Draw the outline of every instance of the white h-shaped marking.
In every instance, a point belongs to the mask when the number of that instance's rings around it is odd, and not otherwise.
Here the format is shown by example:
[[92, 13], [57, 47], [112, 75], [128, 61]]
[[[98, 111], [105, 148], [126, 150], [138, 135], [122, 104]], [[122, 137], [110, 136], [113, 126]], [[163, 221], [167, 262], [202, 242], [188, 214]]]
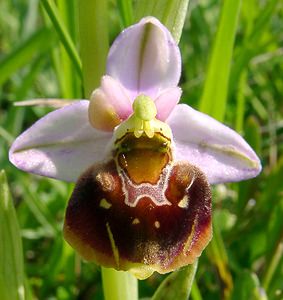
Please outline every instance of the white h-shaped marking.
[[171, 164], [167, 164], [164, 168], [160, 175], [158, 182], [155, 184], [148, 183], [134, 184], [123, 169], [116, 163], [118, 174], [121, 179], [122, 183], [122, 190], [125, 196], [125, 204], [131, 207], [135, 207], [141, 198], [147, 197], [151, 199], [156, 206], [168, 205], [172, 205], [165, 196], [165, 192], [168, 186], [168, 181], [170, 173], [172, 168]]

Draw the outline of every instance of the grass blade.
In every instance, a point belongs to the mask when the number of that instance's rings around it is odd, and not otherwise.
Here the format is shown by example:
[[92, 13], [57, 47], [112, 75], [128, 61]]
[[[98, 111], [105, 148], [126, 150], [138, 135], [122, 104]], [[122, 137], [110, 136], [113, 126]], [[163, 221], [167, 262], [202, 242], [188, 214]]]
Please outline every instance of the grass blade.
[[[281, 233], [281, 236], [277, 242], [277, 245], [272, 254], [269, 258], [267, 267], [264, 274], [263, 279], [263, 286], [266, 291], [268, 291], [270, 286], [272, 282], [273, 277], [275, 276], [277, 271], [280, 267], [280, 261], [282, 260], [283, 254], [283, 233]], [[281, 225], [280, 223], [281, 227], [280, 229], [282, 230], [282, 223]], [[282, 220], [282, 214], [280, 219]]]
[[244, 121], [245, 107], [245, 94], [247, 82], [247, 72], [243, 72], [240, 78], [239, 87], [237, 95], [237, 102], [235, 122], [235, 128], [237, 132], [242, 132], [243, 130]]
[[108, 40], [108, 30], [107, 7], [107, 0], [81, 0], [78, 2], [79, 14], [79, 28], [80, 36], [81, 54], [83, 69], [83, 76], [85, 97], [89, 97], [92, 91], [99, 86], [101, 77], [105, 72], [106, 64], [106, 60], [108, 52], [109, 41]]
[[255, 25], [252, 29], [250, 29], [251, 33], [246, 37], [244, 45], [240, 49], [236, 58], [235, 57], [235, 62], [233, 67], [231, 71], [230, 81], [229, 85], [230, 85], [229, 91], [231, 95], [235, 90], [239, 81], [240, 76], [242, 71], [249, 63], [251, 59], [259, 53], [263, 51], [262, 47], [260, 44], [261, 39], [263, 36], [276, 8], [278, 4], [278, 0], [272, 0], [267, 2], [266, 6], [261, 10], [260, 10], [258, 14], [258, 18], [254, 21]]
[[133, 14], [132, 1], [130, 0], [117, 0], [117, 4], [119, 9], [122, 20], [122, 23], [124, 28], [130, 26], [133, 22]]
[[191, 298], [194, 300], [203, 300], [202, 296], [201, 295], [200, 291], [196, 282], [197, 281], [194, 281], [192, 286], [191, 293]]
[[151, 1], [145, 0], [139, 0], [137, 4], [135, 11], [137, 12], [136, 17], [137, 21], [143, 17], [151, 15], [157, 17], [171, 32], [176, 42], [179, 43], [182, 32], [187, 11], [189, 2], [189, 0], [174, 0], [176, 1], [168, 0], [155, 0]]
[[176, 300], [174, 299], [183, 300], [187, 300], [190, 294], [192, 286], [194, 280], [198, 264], [197, 260], [191, 265], [189, 265], [179, 270], [172, 273], [165, 278], [156, 291], [151, 300]]
[[[81, 98], [81, 88], [79, 78], [76, 73], [73, 72], [73, 64], [64, 46], [65, 45], [61, 45], [59, 54], [59, 69], [57, 72], [58, 78], [60, 78], [60, 84], [63, 98]], [[74, 0], [62, 0], [58, 2], [58, 7], [60, 14], [61, 18], [69, 32], [72, 40], [76, 41], [76, 31], [75, 29], [77, 24], [76, 19], [76, 13], [77, 15], [76, 8], [77, 6]], [[61, 71], [64, 70], [64, 72]]]
[[240, 273], [237, 277], [231, 300], [239, 300], [237, 299], [246, 300], [267, 300], [267, 298], [264, 292], [260, 286], [259, 281], [255, 273], [253, 273], [246, 270]]
[[9, 191], [5, 173], [2, 169], [0, 173], [0, 235], [1, 239], [0, 248], [0, 299], [5, 300], [25, 300], [24, 280], [25, 282], [23, 262], [23, 252], [20, 231], [15, 210], [11, 198]]
[[230, 295], [233, 287], [233, 282], [231, 274], [229, 270], [227, 253], [224, 244], [220, 230], [216, 222], [214, 222], [213, 230], [214, 234], [213, 233], [213, 238], [210, 243], [206, 249], [206, 251], [211, 261], [215, 264], [217, 268], [224, 287], [223, 290], [223, 299], [230, 299]]
[[79, 76], [82, 77], [82, 71], [81, 62], [75, 46], [64, 24], [61, 20], [59, 13], [56, 6], [53, 1], [46, 0], [42, 0], [41, 2], [48, 15], [49, 16], [60, 39], [70, 57], [71, 60]]
[[12, 52], [1, 60], [0, 65], [0, 85], [10, 78], [13, 73], [23, 66], [31, 61], [34, 57], [36, 53], [40, 53], [47, 52], [53, 44], [54, 40], [52, 37], [52, 33], [48, 28], [43, 28], [34, 33], [33, 35], [21, 44]]
[[22, 80], [22, 82], [18, 89], [16, 90], [14, 94], [15, 96], [15, 100], [25, 99], [27, 95], [29, 90], [31, 89], [34, 84], [35, 80], [36, 82], [36, 77], [39, 73], [41, 69], [42, 68], [44, 55], [40, 55], [38, 58], [33, 61], [30, 65], [30, 69]]
[[200, 103], [200, 110], [212, 116], [220, 121], [223, 121], [226, 107], [230, 69], [237, 24], [238, 17], [241, 4], [241, 0], [228, 0], [223, 2], [218, 28], [208, 68], [203, 92]]

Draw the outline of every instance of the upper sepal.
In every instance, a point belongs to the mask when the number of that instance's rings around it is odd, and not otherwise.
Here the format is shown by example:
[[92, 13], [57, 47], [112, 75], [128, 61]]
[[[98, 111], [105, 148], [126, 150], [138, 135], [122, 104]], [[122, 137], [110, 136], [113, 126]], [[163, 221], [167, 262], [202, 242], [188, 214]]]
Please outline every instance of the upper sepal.
[[132, 101], [140, 94], [144, 94], [154, 99], [164, 90], [168, 88], [177, 86], [181, 72], [181, 58], [179, 49], [171, 34], [166, 27], [161, 24], [155, 17], [146, 17], [136, 24], [126, 29], [120, 34], [111, 47], [108, 57], [107, 66], [107, 74], [119, 81], [127, 89]]

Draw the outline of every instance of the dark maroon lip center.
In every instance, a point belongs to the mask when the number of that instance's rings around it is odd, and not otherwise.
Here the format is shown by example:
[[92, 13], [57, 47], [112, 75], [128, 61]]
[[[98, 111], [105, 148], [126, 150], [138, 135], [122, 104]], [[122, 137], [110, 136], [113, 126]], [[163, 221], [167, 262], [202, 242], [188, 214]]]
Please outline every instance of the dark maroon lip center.
[[[108, 261], [96, 261], [100, 264], [107, 265], [112, 264], [114, 268], [126, 270], [131, 263], [141, 263], [147, 265], [159, 265], [159, 269], [165, 270], [179, 267], [192, 261], [200, 253], [211, 237], [210, 231], [211, 223], [211, 197], [209, 184], [201, 171], [195, 167], [185, 162], [170, 164], [166, 163], [162, 164], [160, 176], [162, 169], [166, 179], [161, 183], [159, 193], [163, 193], [168, 203], [160, 205], [155, 199], [156, 195], [148, 194], [140, 194], [139, 201], [135, 201], [135, 193], [128, 195], [122, 180], [130, 180], [126, 179], [113, 158], [108, 163], [92, 166], [79, 179], [67, 207], [65, 225], [65, 238], [76, 248], [77, 244], [73, 242], [72, 238], [68, 239], [68, 233], [72, 233], [80, 243], [80, 249], [86, 245], [96, 253], [100, 253], [109, 258]], [[142, 170], [146, 175], [147, 168], [145, 162], [134, 173], [136, 177]], [[155, 186], [155, 183], [138, 184], [134, 182], [136, 188]], [[116, 248], [119, 259], [113, 260], [113, 252]], [[134, 201], [134, 205], [127, 204], [126, 197]], [[141, 156], [145, 155], [141, 148]], [[155, 153], [160, 153], [159, 151], [151, 150]], [[169, 154], [160, 152], [165, 156]]]

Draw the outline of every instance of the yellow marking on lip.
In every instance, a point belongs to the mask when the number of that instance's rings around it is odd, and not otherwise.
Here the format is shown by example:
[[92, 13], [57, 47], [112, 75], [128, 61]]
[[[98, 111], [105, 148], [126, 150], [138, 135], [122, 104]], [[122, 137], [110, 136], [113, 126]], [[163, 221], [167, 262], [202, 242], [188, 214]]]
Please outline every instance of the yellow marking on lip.
[[117, 269], [119, 269], [119, 251], [115, 243], [115, 242], [110, 226], [108, 222], [107, 221], [106, 226], [107, 231], [111, 246], [113, 254]]
[[154, 225], [157, 229], [160, 228], [160, 222], [159, 221], [155, 221], [154, 224]]
[[135, 225], [140, 223], [140, 220], [137, 218], [136, 218], [132, 221], [132, 225], [133, 223]]
[[187, 208], [189, 203], [189, 200], [187, 195], [185, 195], [182, 200], [178, 203], [178, 207], [183, 208]]
[[108, 202], [104, 197], [103, 199], [101, 199], [99, 206], [103, 208], [108, 209], [112, 206], [112, 204]]
[[184, 254], [187, 255], [187, 252], [191, 250], [192, 242], [194, 236], [196, 224], [196, 219], [193, 223], [191, 232], [189, 236], [187, 241], [185, 243], [183, 250]]
[[111, 175], [106, 173], [107, 172], [102, 172], [97, 175], [96, 178], [95, 178], [100, 185], [103, 191], [108, 192], [110, 192], [114, 190], [115, 186], [115, 184], [112, 176]]

